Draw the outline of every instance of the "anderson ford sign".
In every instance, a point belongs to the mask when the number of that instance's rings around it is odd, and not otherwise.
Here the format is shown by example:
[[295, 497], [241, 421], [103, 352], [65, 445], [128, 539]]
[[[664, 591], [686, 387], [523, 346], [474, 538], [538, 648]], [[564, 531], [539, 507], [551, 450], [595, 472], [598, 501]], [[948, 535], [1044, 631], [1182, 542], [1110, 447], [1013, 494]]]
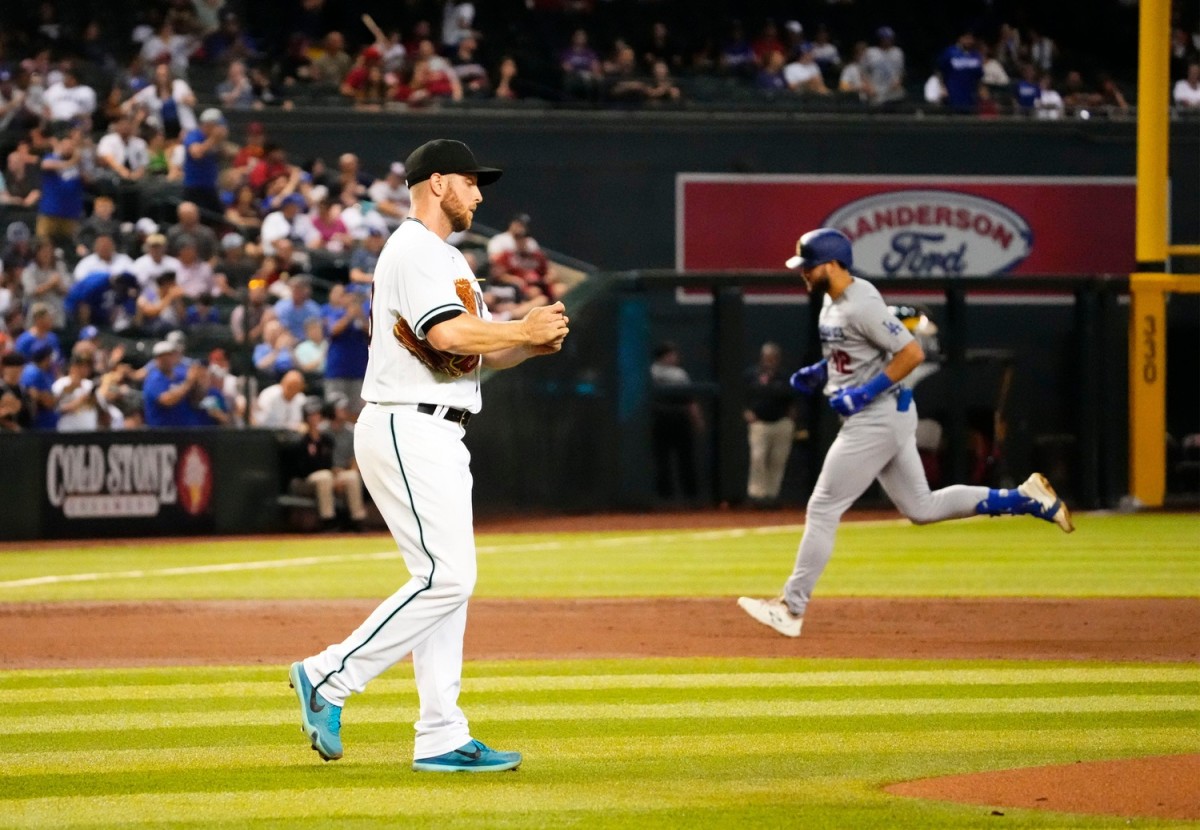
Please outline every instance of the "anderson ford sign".
[[1004, 274], [1059, 274], [1126, 273], [1134, 269], [1134, 217], [1135, 183], [1132, 178], [1082, 179], [1078, 178], [741, 176], [686, 174], [677, 179], [677, 268], [688, 270], [758, 269], [781, 270], [800, 233], [818, 226], [838, 227], [852, 240], [856, 270], [867, 276], [986, 276]]

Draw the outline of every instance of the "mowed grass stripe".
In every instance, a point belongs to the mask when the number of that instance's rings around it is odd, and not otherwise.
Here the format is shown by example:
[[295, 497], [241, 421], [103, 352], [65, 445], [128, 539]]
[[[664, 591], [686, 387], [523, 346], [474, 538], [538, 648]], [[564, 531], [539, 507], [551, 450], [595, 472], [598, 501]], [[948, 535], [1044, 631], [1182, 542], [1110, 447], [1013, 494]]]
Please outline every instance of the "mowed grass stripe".
[[[1085, 679], [1091, 672], [1160, 672], [1189, 672], [1200, 676], [1200, 667], [1177, 664], [1145, 663], [1081, 663], [1067, 661], [977, 660], [918, 660], [910, 659], [773, 657], [763, 658], [666, 658], [472, 661], [464, 665], [464, 682], [468, 684], [484, 679], [531, 678], [553, 683], [564, 677], [567, 682], [593, 676], [668, 678], [715, 675], [722, 678], [746, 674], [770, 676], [785, 674], [812, 676], [844, 674], [850, 686], [859, 675], [868, 678], [901, 672], [914, 672], [952, 680], [982, 671], [1006, 677], [1024, 672], [1043, 673], [1083, 671]], [[56, 688], [195, 685], [215, 694], [230, 683], [286, 683], [287, 665], [152, 667], [108, 669], [31, 669], [0, 672], [0, 690]], [[412, 681], [412, 664], [404, 660], [370, 685], [372, 691], [381, 683]]]
[[[908, 714], [901, 719], [889, 714], [863, 715], [824, 715], [802, 714], [737, 717], [736, 729], [750, 732], [789, 729], [795, 732], [839, 734], [850, 732], [897, 731], [916, 736], [927, 731], [1019, 729], [1047, 733], [1087, 733], [1102, 729], [1168, 729], [1196, 734], [1198, 719], [1196, 711], [1057, 712]], [[232, 747], [231, 755], [247, 747], [299, 740], [298, 715], [292, 722], [269, 725], [229, 726], [199, 722], [189, 727], [135, 730], [97, 730], [6, 735], [0, 761], [12, 754], [43, 750], [51, 746], [63, 751], [98, 751], [118, 747], [127, 749], [192, 748], [218, 745]], [[509, 721], [472, 718], [472, 728], [493, 743], [518, 743], [533, 739], [589, 741], [597, 735], [638, 738], [721, 735], [730, 730], [730, 719], [660, 717], [625, 717], [577, 721]], [[379, 743], [402, 747], [410, 746], [415, 708], [394, 714], [390, 721], [371, 723], [355, 719], [342, 725], [344, 739], [354, 744]]]
[[[666, 705], [700, 698], [707, 704], [768, 700], [781, 704], [798, 701], [815, 705], [825, 701], [922, 699], [936, 696], [942, 699], [1038, 698], [1117, 697], [1124, 695], [1161, 696], [1196, 694], [1199, 686], [1194, 680], [1165, 683], [1093, 683], [997, 685], [961, 685], [948, 688], [926, 685], [781, 687], [705, 686], [684, 688], [534, 689], [521, 691], [483, 692], [471, 687], [462, 700], [467, 707], [517, 705], [523, 706], [620, 704]], [[293, 698], [286, 688], [278, 685], [262, 694], [251, 696], [217, 697], [200, 695], [142, 700], [28, 701], [19, 705], [24, 718], [35, 721], [44, 716], [84, 715], [97, 718], [164, 713], [193, 713], [200, 717], [208, 716], [214, 708], [234, 712], [287, 706]], [[415, 692], [376, 693], [373, 688], [369, 694], [352, 700], [348, 707], [354, 713], [383, 709], [391, 713], [416, 708], [418, 698]]]
[[[524, 772], [551, 787], [556, 779], [607, 781], [613, 786], [613, 803], [617, 803], [625, 781], [674, 779], [682, 791], [720, 780], [738, 781], [755, 786], [759, 781], [846, 775], [889, 778], [900, 768], [916, 764], [921, 772], [1001, 768], [1024, 756], [1046, 763], [1097, 757], [1091, 749], [1049, 752], [1035, 748], [996, 752], [983, 748], [967, 748], [954, 752], [951, 761], [949, 747], [926, 753], [898, 752], [874, 756], [814, 753], [792, 741], [765, 748], [758, 753], [728, 756], [718, 751], [683, 754], [687, 763], [681, 763], [680, 756], [664, 753], [641, 756], [619, 752], [600, 763], [595, 755], [527, 759]], [[402, 787], [413, 779], [405, 758], [375, 764], [337, 765], [316, 773], [312, 767], [270, 765], [258, 768], [190, 770], [186, 776], [176, 771], [109, 772], [97, 774], [29, 776], [15, 781], [17, 794], [33, 798], [90, 796], [95, 797], [140, 793], [261, 792], [266, 798], [274, 790], [288, 790], [305, 781], [319, 782], [325, 789], [343, 786]]]
[[[1079, 532], [1066, 538], [1044, 523], [1014, 517], [1005, 520], [975, 519], [917, 529], [892, 523], [868, 526], [849, 523], [840, 529], [838, 551], [822, 581], [822, 596], [1054, 596], [1195, 597], [1200, 590], [1193, 515], [1150, 514], [1131, 516], [1080, 515]], [[0, 564], [0, 599], [15, 601], [340, 597], [379, 598], [408, 577], [401, 562], [384, 555], [389, 544], [381, 537], [339, 540], [335, 546], [315, 539], [157, 542], [135, 547], [13, 551]], [[733, 596], [775, 591], [794, 558], [799, 528], [762, 528], [750, 530], [672, 531], [631, 534], [564, 534], [534, 538], [480, 537], [480, 546], [493, 551], [480, 556], [477, 595], [495, 597]], [[1155, 551], [1154, 568], [1145, 568], [1143, 552], [1149, 547]], [[323, 555], [354, 558], [350, 561], [316, 561]], [[231, 576], [224, 569], [245, 568], [247, 564], [264, 563]], [[278, 567], [277, 561], [297, 561], [296, 567]], [[337, 567], [338, 580], [328, 579], [329, 568]]]
[[556, 813], [582, 811], [586, 827], [587, 810], [658, 811], [706, 805], [725, 807], [732, 803], [743, 805], [787, 805], [799, 800], [817, 799], [840, 784], [839, 780], [796, 775], [750, 782], [739, 780], [711, 780], [702, 787], [681, 788], [676, 778], [628, 780], [618, 790], [609, 780], [594, 782], [583, 780], [544, 782], [526, 772], [496, 776], [469, 776], [470, 780], [430, 781], [428, 776], [407, 775], [406, 780], [388, 786], [340, 787], [331, 791], [299, 787], [272, 791], [267, 798], [259, 791], [111, 795], [24, 799], [5, 802], [0, 827], [48, 828], [112, 824], [152, 824], [174, 817], [213, 816], [240, 823], [252, 820], [288, 817], [295, 826], [337, 827], [340, 816], [370, 816], [387, 822], [389, 826], [405, 826], [418, 817], [471, 825], [464, 814], [476, 813], [489, 818], [489, 826]]
[[[884, 671], [701, 673], [672, 675], [658, 674], [606, 674], [573, 676], [551, 675], [469, 677], [465, 684], [470, 693], [538, 692], [543, 691], [592, 691], [630, 689], [759, 689], [894, 686], [924, 686], [953, 687], [951, 691], [970, 686], [1018, 686], [1038, 684], [1189, 683], [1200, 681], [1200, 669], [1183, 666], [1164, 667], [1123, 667], [1083, 668]], [[131, 701], [252, 698], [277, 695], [286, 673], [281, 666], [278, 677], [268, 681], [221, 683], [218, 689], [211, 684], [186, 683], [141, 685], [61, 686], [53, 676], [44, 678], [44, 685], [20, 684], [15, 688], [6, 688], [11, 680], [0, 677], [0, 704], [24, 704], [32, 700], [42, 702]], [[371, 684], [370, 694], [415, 694], [415, 681], [407, 679], [378, 679]]]
[[[298, 730], [289, 742], [239, 746], [236, 750], [212, 746], [124, 749], [42, 750], [3, 754], [4, 766], [0, 779], [39, 775], [100, 775], [151, 771], [309, 766], [320, 765]], [[523, 751], [531, 762], [607, 757], [642, 759], [681, 754], [735, 758], [767, 752], [796, 751], [797, 731], [743, 732], [739, 722], [730, 721], [730, 730], [699, 739], [694, 735], [638, 736], [592, 736], [587, 738], [511, 737], [507, 743]], [[987, 747], [989, 752], [1064, 751], [1079, 749], [1079, 735], [1067, 732], [963, 728], [917, 734], [888, 730], [832, 733], [810, 730], [803, 732], [803, 753], [836, 756], [866, 753], [877, 755], [955, 751], [971, 746]], [[1163, 753], [1192, 752], [1200, 738], [1200, 729], [1110, 728], [1097, 729], [1087, 744], [1092, 751], [1116, 755], [1135, 754], [1150, 746]], [[406, 764], [412, 748], [391, 735], [357, 735], [339, 766]]]
[[[833, 700], [818, 701], [792, 700], [683, 701], [661, 704], [640, 704], [635, 702], [530, 705], [480, 702], [472, 706], [472, 718], [515, 721], [576, 721], [627, 718], [685, 717], [694, 718], [723, 718], [785, 716], [890, 715], [897, 716], [948, 713], [1003, 713], [1200, 711], [1200, 694], [1151, 695], [1129, 694], [1108, 696], [1050, 697], [1003, 697], [952, 699], [941, 698]], [[24, 714], [0, 716], [0, 734], [41, 734], [90, 730], [138, 730], [184, 728], [197, 725], [198, 717], [226, 727], [278, 724], [293, 719], [292, 706], [281, 706], [269, 709], [227, 710], [215, 715], [211, 709], [202, 714], [183, 712], [121, 712], [44, 716], [33, 720]], [[396, 715], [394, 706], [366, 705], [355, 708], [354, 718], [361, 723], [394, 722]]]

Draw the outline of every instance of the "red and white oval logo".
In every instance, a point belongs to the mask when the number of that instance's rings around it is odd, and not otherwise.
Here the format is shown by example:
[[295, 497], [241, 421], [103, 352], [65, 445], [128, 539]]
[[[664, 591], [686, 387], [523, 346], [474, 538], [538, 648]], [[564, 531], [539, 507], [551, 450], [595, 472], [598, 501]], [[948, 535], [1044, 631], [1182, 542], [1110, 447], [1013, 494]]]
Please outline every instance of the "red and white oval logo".
[[824, 224], [842, 230], [852, 240], [855, 269], [865, 276], [913, 276], [917, 277], [982, 276], [1007, 273], [1029, 256], [1033, 246], [1032, 230], [1023, 217], [999, 202], [961, 192], [927, 189], [893, 191], [860, 199], [846, 205], [829, 216]]

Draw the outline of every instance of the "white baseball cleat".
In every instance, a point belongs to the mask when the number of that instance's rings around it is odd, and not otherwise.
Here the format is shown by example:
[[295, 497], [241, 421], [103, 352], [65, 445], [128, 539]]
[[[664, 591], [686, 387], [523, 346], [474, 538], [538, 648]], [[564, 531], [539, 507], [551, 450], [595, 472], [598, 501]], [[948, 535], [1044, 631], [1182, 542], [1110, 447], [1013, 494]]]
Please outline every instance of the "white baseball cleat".
[[1025, 496], [1034, 500], [1041, 506], [1041, 510], [1035, 514], [1044, 519], [1055, 523], [1066, 533], [1071, 533], [1075, 530], [1067, 505], [1057, 495], [1054, 489], [1043, 475], [1035, 472], [1023, 483], [1018, 488], [1018, 492]]
[[793, 638], [800, 637], [803, 617], [793, 614], [786, 605], [782, 597], [766, 600], [747, 597], [740, 597], [737, 601], [738, 606], [757, 621], [772, 628], [782, 635]]

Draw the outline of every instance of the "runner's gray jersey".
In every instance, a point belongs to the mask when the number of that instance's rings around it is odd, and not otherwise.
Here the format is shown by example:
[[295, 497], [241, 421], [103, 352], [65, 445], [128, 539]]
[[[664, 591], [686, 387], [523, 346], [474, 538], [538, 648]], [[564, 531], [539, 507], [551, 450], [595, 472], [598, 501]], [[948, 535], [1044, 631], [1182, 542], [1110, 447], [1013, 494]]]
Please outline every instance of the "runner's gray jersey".
[[896, 353], [914, 339], [905, 326], [890, 312], [878, 290], [864, 279], [856, 277], [835, 301], [826, 294], [819, 318], [819, 330], [823, 354], [827, 361], [828, 380], [823, 392], [828, 396], [836, 391], [865, 384], [882, 371]]

